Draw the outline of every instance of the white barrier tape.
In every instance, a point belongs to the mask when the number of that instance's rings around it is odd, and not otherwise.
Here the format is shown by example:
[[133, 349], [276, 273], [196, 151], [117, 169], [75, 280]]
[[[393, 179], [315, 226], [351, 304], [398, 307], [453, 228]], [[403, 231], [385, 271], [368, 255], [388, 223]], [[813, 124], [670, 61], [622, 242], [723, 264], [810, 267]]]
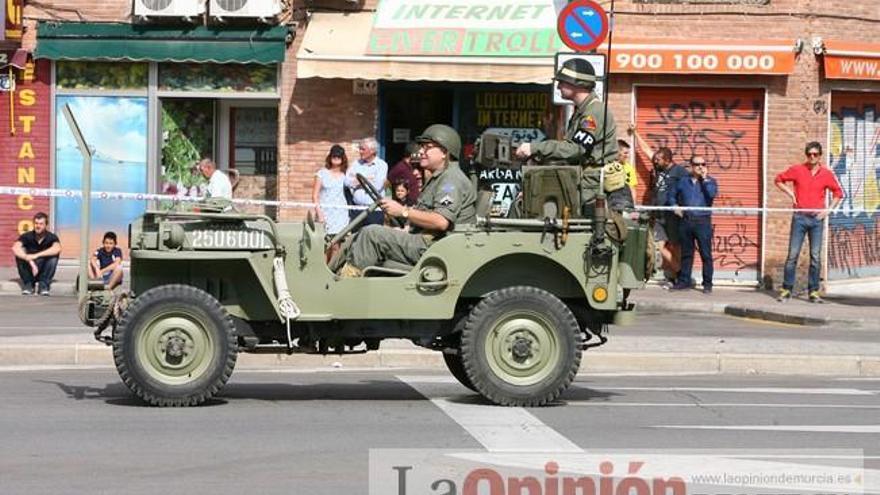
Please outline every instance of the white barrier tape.
[[[826, 210], [819, 209], [774, 208], [764, 207], [684, 207], [635, 205], [635, 210], [640, 211], [674, 211], [678, 209], [685, 211], [708, 211], [714, 213], [723, 213], [745, 215], [767, 213], [818, 213]], [[93, 191], [91, 195], [92, 199], [107, 200], [120, 200], [194, 202], [202, 201], [207, 198], [201, 197], [181, 196], [150, 193], [140, 193]], [[239, 204], [249, 206], [274, 206], [286, 208], [314, 208], [318, 206], [325, 209], [365, 210], [366, 206], [334, 205], [328, 205], [304, 202], [249, 199], [236, 198], [231, 200], [233, 204]], [[73, 199], [82, 198], [82, 191], [77, 189], [35, 188], [0, 186], [0, 195], [27, 195], [43, 197], [59, 197]], [[873, 214], [877, 210], [869, 210], [862, 208], [839, 208], [832, 211], [836, 213], [862, 213]]]
[[869, 210], [862, 208], [838, 208], [830, 211], [826, 209], [773, 208], [767, 207], [694, 207], [672, 206], [650, 206], [636, 205], [635, 209], [639, 211], [668, 211], [673, 212], [677, 210], [685, 211], [707, 211], [711, 213], [725, 213], [743, 215], [767, 213], [819, 213], [825, 211], [836, 213], [865, 213], [872, 214], [877, 210]]
[[[203, 197], [180, 196], [163, 194], [95, 191], [91, 193], [91, 199], [108, 200], [167, 201], [180, 202], [198, 202], [207, 199]], [[29, 188], [0, 186], [0, 195], [28, 195], [38, 197], [56, 197], [72, 199], [82, 199], [82, 191], [77, 189], [35, 188]], [[318, 206], [325, 209], [365, 210], [366, 206], [334, 205], [320, 205], [308, 202], [284, 201], [249, 199], [239, 199], [230, 200], [234, 204], [249, 206], [274, 206], [286, 208], [314, 208]]]

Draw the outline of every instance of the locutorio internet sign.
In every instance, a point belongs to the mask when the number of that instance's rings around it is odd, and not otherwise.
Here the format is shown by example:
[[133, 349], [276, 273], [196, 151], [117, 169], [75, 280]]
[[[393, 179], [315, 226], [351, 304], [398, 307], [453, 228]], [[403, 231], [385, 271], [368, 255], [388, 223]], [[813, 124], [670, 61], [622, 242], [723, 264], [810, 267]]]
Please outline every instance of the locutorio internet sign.
[[567, 2], [550, 0], [381, 0], [376, 14], [366, 53], [373, 55], [426, 56], [477, 56], [544, 57], [551, 56], [564, 46], [556, 33], [557, 10]]

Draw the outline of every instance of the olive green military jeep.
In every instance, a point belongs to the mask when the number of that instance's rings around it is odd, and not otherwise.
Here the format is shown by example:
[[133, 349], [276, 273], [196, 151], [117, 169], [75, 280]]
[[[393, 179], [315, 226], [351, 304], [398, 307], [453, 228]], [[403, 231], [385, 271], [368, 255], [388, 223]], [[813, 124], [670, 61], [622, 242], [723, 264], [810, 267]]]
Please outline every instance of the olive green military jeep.
[[[623, 323], [634, 308], [627, 300], [630, 290], [644, 287], [648, 230], [644, 217], [607, 220], [600, 204], [592, 218], [580, 218], [576, 167], [525, 167], [523, 197], [525, 219], [480, 218], [474, 225], [455, 225], [455, 230], [431, 245], [415, 266], [388, 263], [364, 269], [363, 278], [341, 278], [329, 270], [325, 254], [329, 245], [322, 226], [309, 215], [302, 223], [278, 223], [265, 216], [226, 212], [203, 203], [197, 211], [148, 211], [130, 226], [131, 293], [111, 293], [96, 286], [82, 299], [81, 316], [85, 324], [96, 327], [95, 337], [112, 346], [115, 364], [122, 380], [134, 394], [150, 404], [162, 406], [199, 405], [219, 392], [232, 374], [238, 353], [317, 354], [351, 354], [378, 350], [382, 339], [409, 339], [418, 346], [441, 352], [450, 371], [459, 382], [497, 405], [542, 406], [558, 398], [577, 374], [583, 350], [605, 343], [607, 324]], [[365, 211], [329, 243], [336, 242], [365, 218]], [[359, 178], [369, 192], [371, 183]]]

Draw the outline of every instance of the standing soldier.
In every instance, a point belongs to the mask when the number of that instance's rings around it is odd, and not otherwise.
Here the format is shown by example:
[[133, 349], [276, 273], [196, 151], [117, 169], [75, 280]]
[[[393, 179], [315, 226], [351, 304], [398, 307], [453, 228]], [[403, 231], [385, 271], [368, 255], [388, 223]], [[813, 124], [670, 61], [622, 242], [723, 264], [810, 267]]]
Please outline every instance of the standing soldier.
[[[604, 104], [595, 92], [597, 78], [593, 67], [588, 61], [575, 58], [565, 62], [555, 76], [562, 97], [574, 103], [575, 109], [566, 129], [565, 140], [548, 140], [538, 143], [522, 143], [515, 152], [518, 158], [532, 157], [539, 162], [554, 160], [582, 166], [583, 170], [580, 183], [582, 207], [586, 216], [593, 207], [600, 185], [600, 174], [603, 166], [614, 163], [618, 152], [615, 120], [610, 112], [605, 115]], [[620, 166], [606, 168], [606, 190], [625, 189], [625, 174]]]

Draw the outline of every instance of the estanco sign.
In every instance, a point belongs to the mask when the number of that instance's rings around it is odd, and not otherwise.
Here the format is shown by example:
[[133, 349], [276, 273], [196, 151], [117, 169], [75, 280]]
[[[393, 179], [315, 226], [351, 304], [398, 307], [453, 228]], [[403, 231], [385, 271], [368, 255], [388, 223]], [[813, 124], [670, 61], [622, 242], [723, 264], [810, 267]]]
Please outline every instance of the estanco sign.
[[376, 14], [366, 53], [371, 55], [456, 56], [483, 56], [546, 57], [551, 56], [564, 47], [556, 31], [557, 10], [552, 0], [381, 0]]

